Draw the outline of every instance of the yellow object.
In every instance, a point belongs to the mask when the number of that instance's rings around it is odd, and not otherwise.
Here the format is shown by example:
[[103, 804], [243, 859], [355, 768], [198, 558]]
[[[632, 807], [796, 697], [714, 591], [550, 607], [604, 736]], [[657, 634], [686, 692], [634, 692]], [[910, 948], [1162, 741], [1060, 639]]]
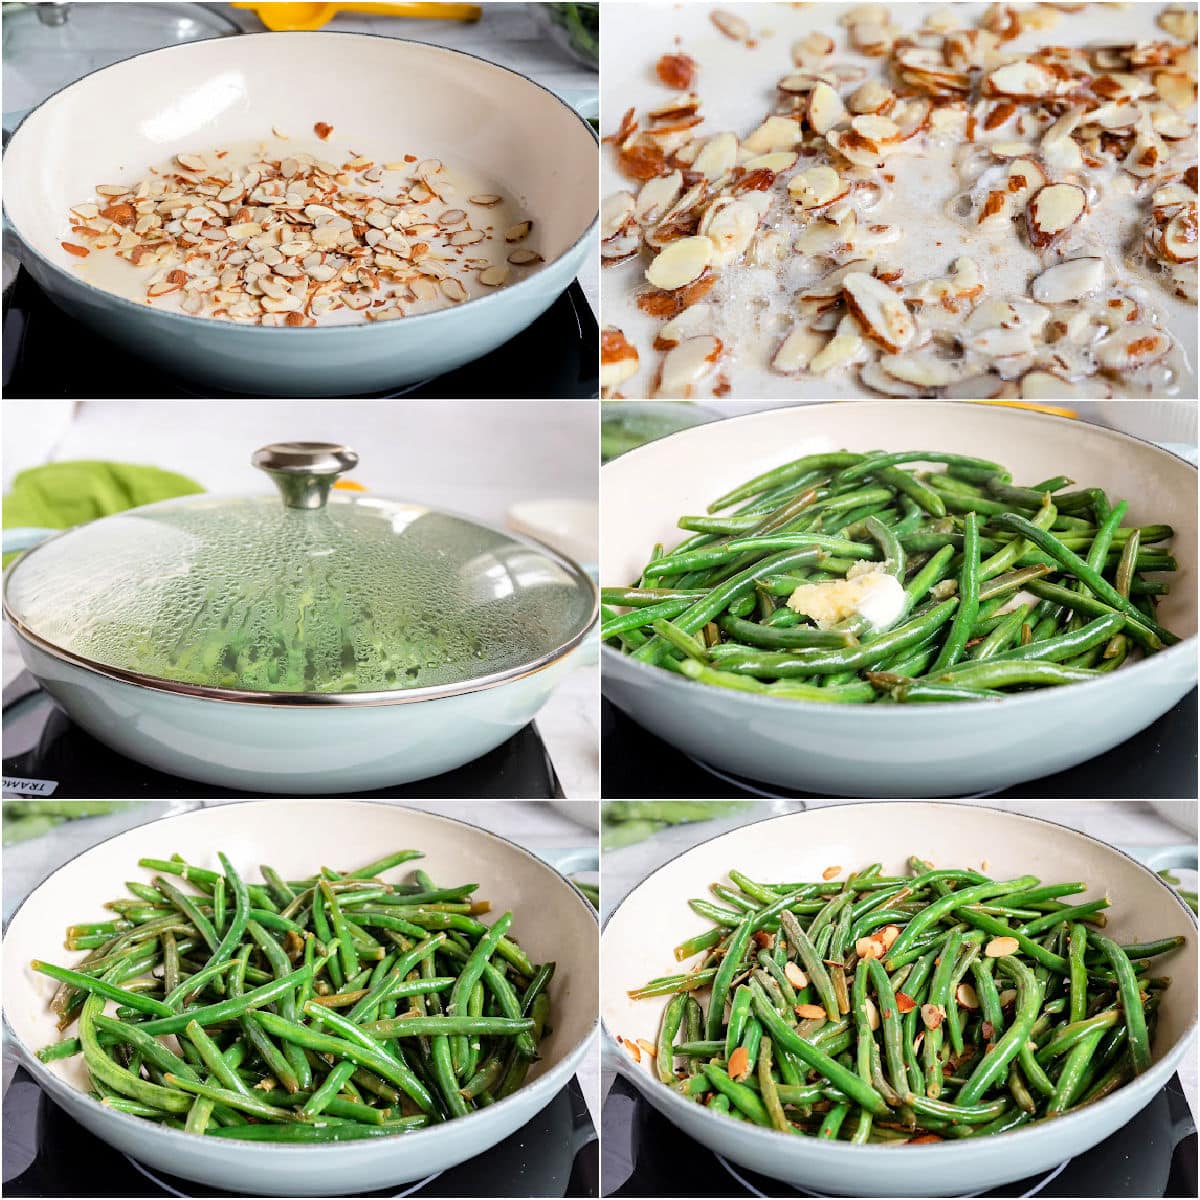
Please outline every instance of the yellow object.
[[972, 402], [983, 404], [1004, 407], [1012, 407], [1026, 409], [1052, 415], [1073, 419], [1077, 418], [1078, 414], [1076, 410], [1061, 406], [1050, 405], [1021, 401], [982, 400]]
[[334, 490], [341, 490], [365, 492], [367, 489], [364, 485], [356, 481], [347, 479], [339, 479], [333, 485]]
[[363, 2], [354, 3], [239, 2], [234, 0], [232, 7], [255, 10], [267, 29], [274, 31], [316, 30], [324, 27], [338, 12], [359, 12], [373, 15], [450, 20], [477, 21], [481, 15], [481, 7], [476, 4], [454, 3], [410, 3], [392, 4]]

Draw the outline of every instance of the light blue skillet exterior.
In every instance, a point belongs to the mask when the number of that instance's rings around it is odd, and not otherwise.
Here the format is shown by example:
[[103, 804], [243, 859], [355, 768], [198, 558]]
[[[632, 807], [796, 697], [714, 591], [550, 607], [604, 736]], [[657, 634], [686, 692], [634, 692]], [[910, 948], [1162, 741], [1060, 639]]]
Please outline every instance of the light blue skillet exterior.
[[14, 628], [26, 666], [44, 688], [82, 728], [120, 753], [156, 769], [182, 777], [254, 793], [306, 795], [368, 791], [437, 775], [486, 754], [531, 720], [580, 653], [578, 649], [531, 673], [480, 691], [409, 703], [318, 707], [226, 702], [140, 687], [50, 655]]
[[463, 305], [398, 321], [304, 329], [271, 328], [188, 316], [123, 302], [57, 267], [25, 244], [19, 250], [22, 264], [57, 305], [99, 333], [171, 374], [224, 391], [265, 395], [310, 397], [368, 393], [404, 386], [453, 370], [498, 348], [538, 318], [571, 283], [594, 242], [590, 230], [564, 254], [524, 280]]
[[[714, 1113], [672, 1091], [616, 1044], [611, 1019], [614, 993], [630, 985], [625, 975], [610, 969], [601, 983], [603, 1057], [657, 1110], [695, 1141], [747, 1168], [818, 1195], [910, 1197], [976, 1196], [992, 1187], [1049, 1170], [1096, 1145], [1131, 1120], [1167, 1084], [1185, 1053], [1194, 1053], [1195, 980], [1182, 979], [1174, 1002], [1192, 1007], [1180, 1015], [1183, 1032], [1172, 1045], [1156, 1048], [1158, 1057], [1149, 1071], [1092, 1106], [1006, 1134], [923, 1146], [861, 1146], [806, 1137], [789, 1137]], [[999, 819], [1014, 827], [1013, 838], [1037, 838], [1045, 855], [1061, 857], [1066, 879], [1078, 854], [1073, 844], [1083, 839], [1092, 853], [1112, 861], [1113, 876], [1133, 865], [1132, 856], [1093, 838], [1043, 820], [972, 806], [935, 804], [883, 806], [893, 824], [881, 835], [865, 803], [822, 808], [760, 822], [761, 836], [776, 845], [790, 836], [810, 844], [861, 845], [863, 862], [896, 854], [896, 847], [875, 845], [882, 835], [894, 838], [897, 823], [910, 830], [913, 844], [925, 846], [928, 823], [953, 823], [958, 842], [992, 840], [992, 851], [1003, 853], [1005, 837], [992, 823]], [[622, 963], [639, 956], [643, 946], [629, 943], [628, 927], [662, 931], [662, 917], [651, 899], [638, 895], [655, 877], [651, 874], [608, 916], [602, 936], [601, 961]], [[1160, 908], [1148, 904], [1138, 911], [1139, 926], [1151, 930], [1166, 909], [1174, 907], [1195, 938], [1196, 921], [1180, 897], [1139, 862]], [[700, 844], [658, 870], [676, 872], [675, 886], [688, 858], [737, 837], [744, 828]], [[1195, 858], [1171, 849], [1162, 856], [1181, 863]], [[710, 876], [696, 877], [693, 895], [700, 894]]]
[[867, 714], [857, 705], [797, 703], [695, 684], [675, 674], [634, 661], [605, 644], [600, 653], [604, 694], [643, 727], [687, 753], [733, 773], [770, 784], [823, 795], [908, 798], [986, 794], [1083, 763], [1135, 735], [1170, 709], [1196, 684], [1196, 644], [1192, 639], [1088, 683], [1009, 696], [997, 704], [873, 705]]

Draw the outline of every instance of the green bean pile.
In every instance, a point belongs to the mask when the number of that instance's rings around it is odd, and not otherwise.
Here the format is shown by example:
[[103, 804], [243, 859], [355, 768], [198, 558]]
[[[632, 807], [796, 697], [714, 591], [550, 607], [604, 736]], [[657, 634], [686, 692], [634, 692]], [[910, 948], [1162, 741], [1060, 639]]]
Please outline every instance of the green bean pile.
[[[1183, 937], [1123, 947], [1104, 935], [1106, 898], [1068, 905], [1059, 898], [1087, 890], [1081, 881], [1043, 886], [1032, 874], [999, 882], [971, 869], [938, 869], [914, 856], [906, 876], [885, 876], [877, 863], [839, 882], [764, 884], [731, 869], [730, 884], [711, 885], [716, 900], [694, 899], [690, 906], [716, 926], [674, 948], [676, 961], [705, 956], [691, 971], [653, 980], [629, 994], [636, 999], [668, 995], [654, 1058], [656, 1076], [680, 1094], [739, 1120], [788, 1132], [867, 1143], [923, 1142], [999, 1133], [1094, 1103], [1150, 1067], [1155, 1014], [1170, 979], [1149, 975], [1149, 960], [1180, 947]], [[708, 989], [707, 1012], [695, 995]]]
[[[380, 875], [422, 854], [405, 849], [345, 874], [325, 868], [308, 880], [286, 881], [268, 865], [261, 868], [263, 884], [246, 884], [223, 853], [220, 872], [189, 865], [180, 857], [139, 860], [139, 866], [185, 880], [191, 891], [160, 875], [150, 883], [127, 882], [132, 898], [109, 902], [116, 919], [68, 927], [65, 948], [89, 952], [74, 970], [35, 961], [31, 967], [61, 983], [51, 1002], [62, 1032], [78, 1020], [77, 1034], [37, 1052], [43, 1063], [83, 1054], [95, 1099], [112, 1108], [195, 1134], [260, 1141], [310, 1143], [392, 1135], [458, 1117], [513, 1093], [526, 1077], [549, 1018], [552, 963], [534, 965], [510, 936], [511, 912], [487, 926], [476, 919], [489, 905], [471, 898], [478, 884], [440, 887], [419, 869], [410, 884], [382, 883]], [[109, 999], [119, 1005], [112, 1016], [103, 1012]]]
[[[671, 670], [699, 683], [796, 700], [837, 703], [975, 701], [1003, 698], [1009, 691], [1082, 682], [1118, 668], [1133, 652], [1152, 653], [1180, 640], [1154, 618], [1157, 599], [1168, 587], [1147, 575], [1177, 570], [1176, 560], [1160, 545], [1174, 536], [1170, 525], [1126, 526], [1127, 501], [1112, 503], [1100, 487], [1076, 489], [1064, 475], [1019, 488], [1000, 464], [956, 454], [922, 450], [893, 453], [834, 452], [810, 455], [761, 474], [713, 501], [707, 514], [683, 516], [677, 524], [692, 534], [667, 554], [659, 544], [634, 586], [602, 588], [602, 636], [640, 661]], [[860, 573], [864, 562], [877, 563], [903, 587], [903, 607], [891, 627], [875, 627], [858, 613], [822, 629], [785, 603], [798, 587]], [[943, 463], [941, 472], [907, 470], [904, 463]]]

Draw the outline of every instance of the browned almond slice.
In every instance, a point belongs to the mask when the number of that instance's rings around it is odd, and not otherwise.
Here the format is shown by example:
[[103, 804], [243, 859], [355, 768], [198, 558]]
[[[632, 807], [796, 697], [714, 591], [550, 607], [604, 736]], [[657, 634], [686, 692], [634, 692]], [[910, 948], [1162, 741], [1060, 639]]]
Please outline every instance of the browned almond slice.
[[1071, 226], [1080, 220], [1086, 209], [1086, 194], [1083, 189], [1073, 184], [1057, 183], [1044, 186], [1034, 194], [1026, 209], [1026, 228], [1031, 241], [1036, 248], [1044, 248], [1060, 236]]
[[514, 243], [522, 241], [528, 236], [533, 226], [533, 221], [525, 220], [512, 225], [505, 232], [505, 241], [509, 243]]
[[1177, 214], [1168, 224], [1162, 235], [1161, 246], [1164, 256], [1175, 263], [1195, 262], [1197, 258], [1197, 217], [1195, 205]]
[[681, 171], [675, 170], [669, 174], [653, 178], [644, 183], [638, 194], [633, 212], [639, 224], [646, 225], [656, 223], [662, 216], [677, 200], [683, 187], [683, 176]]
[[1008, 936], [999, 936], [989, 940], [984, 949], [984, 956], [991, 958], [1005, 957], [1018, 953], [1019, 947], [1018, 939]]
[[490, 287], [498, 287], [504, 284], [509, 273], [506, 265], [500, 264], [487, 267], [480, 272], [479, 281], [482, 285]]
[[601, 332], [601, 354], [600, 381], [601, 387], [607, 390], [615, 388], [635, 374], [639, 364], [639, 357], [636, 348], [628, 342], [622, 330], [614, 327], [606, 327]]
[[730, 132], [724, 132], [717, 135], [704, 144], [692, 165], [694, 170], [710, 180], [715, 180], [728, 173], [736, 163], [738, 144], [736, 136]]
[[862, 272], [848, 274], [843, 282], [843, 294], [848, 308], [857, 318], [866, 336], [889, 352], [897, 353], [911, 342], [916, 332], [915, 324], [902, 299], [897, 293], [872, 275]]
[[906, 398], [916, 398], [922, 395], [921, 389], [917, 386], [900, 381], [884, 370], [877, 361], [871, 360], [860, 368], [859, 377], [864, 386], [885, 395]]
[[498, 195], [487, 193], [477, 193], [468, 197], [468, 202], [474, 205], [486, 207], [490, 207], [500, 203], [502, 197]]

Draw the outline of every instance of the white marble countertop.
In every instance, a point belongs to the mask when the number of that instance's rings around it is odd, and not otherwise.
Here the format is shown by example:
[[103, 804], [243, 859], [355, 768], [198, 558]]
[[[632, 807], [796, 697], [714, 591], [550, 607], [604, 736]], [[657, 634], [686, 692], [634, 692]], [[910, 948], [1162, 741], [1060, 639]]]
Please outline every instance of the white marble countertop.
[[[520, 501], [557, 499], [595, 501], [598, 467], [595, 406], [567, 401], [448, 402], [402, 401], [261, 401], [224, 403], [216, 420], [213, 401], [87, 402], [5, 400], [3, 482], [6, 491], [17, 471], [45, 462], [87, 458], [151, 464], [187, 474], [213, 492], [269, 491], [271, 485], [248, 461], [254, 448], [277, 440], [326, 440], [356, 446], [362, 459], [354, 477], [374, 492], [415, 499], [503, 527], [509, 507]], [[538, 726], [567, 796], [588, 798], [598, 796], [598, 667], [581, 666], [559, 687], [538, 717]], [[21, 668], [14, 637], [7, 626], [3, 635], [3, 680], [7, 684]]]
[[[982, 802], [985, 806], [1034, 815], [1076, 829], [1132, 852], [1142, 847], [1195, 844], [1195, 803], [1180, 801], [1151, 803], [1135, 801], [997, 801]], [[696, 845], [746, 823], [786, 812], [846, 802], [842, 801], [752, 801], [739, 813], [718, 820], [670, 827], [637, 844], [615, 851], [604, 852], [603, 861], [602, 921], [636, 885], [662, 865]], [[1194, 1052], [1182, 1059], [1178, 1071], [1193, 1117], [1198, 1113], [1197, 1084], [1197, 1059]], [[1170, 807], [1182, 821], [1185, 809], [1190, 808], [1193, 828], [1191, 833], [1165, 819], [1161, 811]], [[602, 1071], [602, 1091], [606, 1096], [616, 1074], [606, 1065]], [[1185, 887], [1196, 890], [1195, 871], [1177, 871]]]
[[[582, 801], [553, 805], [542, 802], [512, 801], [435, 801], [411, 803], [407, 806], [441, 813], [489, 829], [541, 856], [546, 851], [596, 846], [594, 801]], [[36, 839], [3, 849], [3, 909], [5, 920], [32, 889], [59, 866], [94, 845], [138, 823], [197, 806], [194, 802], [138, 802], [136, 806], [120, 810], [107, 816], [69, 822]], [[599, 1070], [596, 1053], [587, 1056], [576, 1074], [595, 1125], [599, 1126]], [[6, 1045], [4, 1052], [3, 1084], [6, 1090], [17, 1063]], [[598, 878], [597, 872], [581, 871], [577, 877], [594, 883]], [[577, 820], [563, 811], [577, 810]], [[593, 828], [586, 821], [590, 814]]]

